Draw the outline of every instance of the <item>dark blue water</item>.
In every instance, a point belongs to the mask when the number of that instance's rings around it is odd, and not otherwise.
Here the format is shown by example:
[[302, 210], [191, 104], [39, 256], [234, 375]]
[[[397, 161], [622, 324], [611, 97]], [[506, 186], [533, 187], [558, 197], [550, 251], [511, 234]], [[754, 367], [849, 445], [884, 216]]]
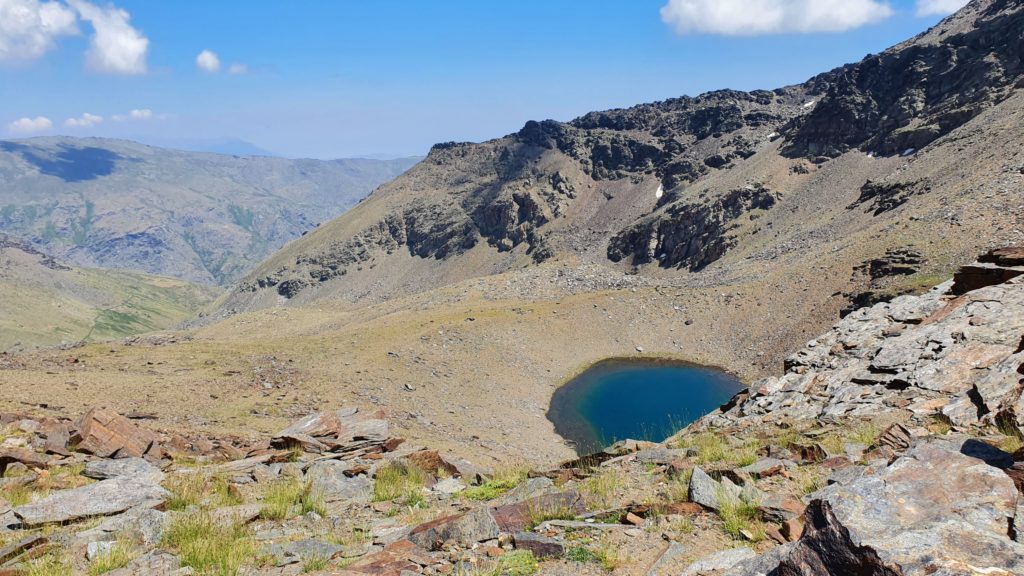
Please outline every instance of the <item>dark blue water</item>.
[[716, 369], [678, 362], [643, 360], [616, 359], [599, 362], [555, 391], [547, 416], [554, 423], [556, 432], [574, 444], [578, 453], [584, 455], [596, 452], [619, 440], [628, 439], [661, 441], [702, 416], [715, 410], [744, 388], [742, 383], [733, 376]]

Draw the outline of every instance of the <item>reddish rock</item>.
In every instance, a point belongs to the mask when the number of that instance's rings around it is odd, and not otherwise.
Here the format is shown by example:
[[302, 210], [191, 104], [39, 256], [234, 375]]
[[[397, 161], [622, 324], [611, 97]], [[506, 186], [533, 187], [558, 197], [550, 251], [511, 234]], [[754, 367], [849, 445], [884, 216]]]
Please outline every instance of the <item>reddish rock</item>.
[[435, 475], [442, 471], [450, 476], [454, 476], [458, 475], [458, 471], [455, 467], [444, 460], [436, 450], [422, 450], [411, 454], [405, 457], [405, 459], [428, 474]]
[[641, 526], [645, 523], [644, 519], [629, 511], [624, 518], [625, 522], [634, 526]]
[[490, 511], [501, 531], [507, 533], [517, 533], [529, 528], [536, 518], [558, 516], [568, 514], [578, 515], [585, 513], [585, 506], [577, 493], [570, 491], [560, 493], [541, 496], [517, 503], [494, 508]]
[[543, 535], [529, 532], [524, 532], [517, 534], [514, 538], [514, 545], [517, 550], [525, 550], [529, 551], [538, 559], [561, 558], [564, 554], [565, 550], [565, 546], [563, 542]]
[[794, 542], [800, 538], [804, 529], [804, 524], [802, 518], [793, 518], [783, 521], [781, 529], [781, 534], [790, 542]]
[[67, 423], [51, 418], [42, 420], [39, 432], [45, 439], [44, 449], [47, 453], [65, 456], [70, 455], [67, 447], [71, 434]]
[[439, 550], [449, 543], [465, 547], [481, 542], [497, 538], [500, 534], [499, 526], [487, 509], [478, 509], [469, 513], [445, 517], [421, 525], [413, 529], [408, 538], [413, 543], [425, 550]]
[[428, 556], [424, 558], [421, 553], [411, 541], [401, 540], [387, 546], [380, 552], [368, 556], [340, 571], [333, 573], [342, 576], [370, 575], [375, 576], [402, 576], [404, 571], [419, 573], [421, 562], [425, 565], [433, 563], [433, 559]]
[[806, 445], [792, 445], [791, 449], [801, 463], [818, 463], [822, 462], [828, 458], [828, 452], [820, 445], [815, 443]]
[[17, 462], [31, 468], [43, 469], [47, 468], [47, 461], [43, 456], [27, 449], [13, 448], [0, 448], [0, 477], [3, 477], [7, 467], [11, 464]]
[[354, 452], [380, 446], [389, 439], [388, 424], [376, 414], [368, 416], [361, 414], [357, 408], [344, 408], [337, 410], [323, 412], [309, 416], [297, 422], [275, 435], [271, 442], [272, 446], [280, 448], [299, 446], [308, 451], [315, 452]]
[[912, 442], [912, 438], [908, 430], [898, 423], [894, 423], [887, 428], [876, 440], [876, 446], [887, 446], [895, 452], [900, 453], [908, 449]]
[[143, 457], [156, 441], [156, 435], [137, 426], [126, 418], [112, 411], [94, 408], [80, 418], [76, 423], [77, 432], [71, 441], [77, 444], [77, 450], [105, 458], [128, 457]]

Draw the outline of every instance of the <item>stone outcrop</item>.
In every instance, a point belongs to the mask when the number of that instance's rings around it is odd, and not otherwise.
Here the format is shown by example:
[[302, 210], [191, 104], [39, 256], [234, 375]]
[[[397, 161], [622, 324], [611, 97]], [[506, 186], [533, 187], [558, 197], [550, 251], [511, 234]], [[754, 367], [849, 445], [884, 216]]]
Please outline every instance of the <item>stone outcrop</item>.
[[[1021, 495], [1004, 472], [972, 454], [971, 440], [949, 441], [940, 440], [923, 443], [888, 465], [881, 463], [848, 484], [835, 484], [814, 495], [804, 517], [806, 528], [800, 540], [783, 554], [775, 568], [768, 573], [780, 576], [810, 576], [860, 574], [892, 576], [998, 574], [1009, 575], [1024, 572], [1024, 546], [1009, 539], [1007, 530], [1014, 520]], [[732, 573], [755, 574], [752, 570]]]
[[114, 412], [96, 408], [83, 415], [75, 424], [77, 431], [72, 440], [77, 446], [78, 450], [104, 458], [129, 457], [141, 457], [147, 454], [156, 441], [156, 434], [140, 428], [124, 417]]
[[146, 478], [142, 479], [122, 476], [73, 489], [57, 492], [39, 501], [13, 508], [14, 514], [27, 526], [64, 522], [85, 518], [117, 514], [139, 506], [153, 507], [163, 502], [170, 495], [162, 487]]
[[955, 428], [966, 430], [976, 426], [1009, 425], [1024, 431], [1024, 403], [1020, 370], [1024, 362], [1024, 284], [1019, 277], [958, 295], [946, 283], [921, 296], [904, 296], [851, 314], [824, 335], [812, 341], [786, 361], [786, 374], [757, 382], [727, 409], [705, 417], [698, 426], [747, 428], [786, 421], [837, 421], [846, 417], [875, 416], [885, 413], [904, 415], [921, 424], [937, 416], [949, 421]]

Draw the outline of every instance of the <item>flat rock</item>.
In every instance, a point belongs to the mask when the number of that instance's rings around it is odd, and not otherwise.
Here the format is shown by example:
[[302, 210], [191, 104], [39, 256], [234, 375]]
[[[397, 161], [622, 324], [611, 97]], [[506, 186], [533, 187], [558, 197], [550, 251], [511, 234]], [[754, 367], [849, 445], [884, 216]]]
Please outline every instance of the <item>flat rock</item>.
[[156, 550], [140, 556], [134, 559], [125, 567], [108, 572], [104, 576], [135, 576], [139, 575], [154, 576], [185, 576], [193, 574], [192, 569], [181, 567], [179, 558], [164, 551]]
[[372, 496], [373, 484], [369, 477], [364, 474], [350, 477], [345, 474], [351, 468], [347, 463], [330, 460], [313, 463], [306, 473], [306, 479], [312, 482], [313, 489], [321, 494], [326, 502], [330, 503], [343, 501], [362, 502], [369, 502]]
[[158, 485], [128, 477], [119, 477], [72, 489], [59, 491], [36, 502], [14, 508], [13, 512], [24, 524], [29, 526], [74, 520], [82, 518], [117, 514], [136, 507], [143, 506], [153, 507], [165, 501], [170, 494]]
[[275, 435], [271, 442], [275, 447], [288, 447], [298, 445], [316, 451], [345, 451], [351, 448], [357, 448], [366, 443], [382, 444], [389, 439], [389, 427], [385, 420], [365, 416], [356, 408], [352, 407], [322, 412], [305, 417]]
[[732, 568], [741, 562], [754, 558], [757, 554], [749, 548], [743, 547], [720, 551], [712, 554], [692, 564], [683, 571], [682, 576], [697, 576], [727, 570]]
[[515, 548], [519, 550], [527, 550], [533, 553], [534, 557], [541, 559], [559, 558], [563, 556], [565, 551], [565, 542], [542, 535], [530, 532], [522, 532], [515, 535], [514, 540]]
[[407, 538], [413, 543], [425, 550], [438, 550], [446, 543], [451, 542], [466, 547], [471, 546], [476, 543], [497, 538], [501, 533], [498, 524], [485, 507], [464, 514], [446, 517], [423, 524], [413, 529]]
[[292, 557], [302, 560], [316, 558], [331, 559], [342, 553], [345, 547], [318, 539], [303, 539], [283, 544], [278, 544], [270, 546], [266, 548], [267, 552], [277, 557]]
[[44, 456], [26, 448], [10, 447], [0, 448], [0, 477], [3, 477], [6, 472], [8, 467], [13, 464], [20, 464], [30, 468], [47, 469], [47, 460]]
[[125, 458], [123, 459], [112, 459], [94, 460], [87, 463], [82, 474], [87, 477], [98, 480], [105, 480], [120, 477], [130, 477], [148, 481], [154, 484], [158, 484], [165, 478], [161, 470], [142, 458]]

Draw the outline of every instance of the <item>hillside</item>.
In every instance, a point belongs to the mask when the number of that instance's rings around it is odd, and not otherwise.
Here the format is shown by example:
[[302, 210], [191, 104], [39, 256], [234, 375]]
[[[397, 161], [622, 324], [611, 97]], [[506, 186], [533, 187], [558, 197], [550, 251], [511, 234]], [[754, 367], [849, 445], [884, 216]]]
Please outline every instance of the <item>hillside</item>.
[[5, 304], [0, 310], [0, 352], [13, 351], [80, 341], [108, 339], [173, 328], [193, 316], [217, 296], [216, 289], [179, 280], [131, 272], [69, 267], [27, 244], [0, 233], [0, 298]]
[[530, 122], [518, 133], [480, 144], [437, 144], [423, 163], [378, 190], [357, 208], [290, 245], [261, 264], [241, 281], [221, 310], [230, 313], [289, 303], [295, 306], [331, 300], [370, 301], [428, 290], [540, 263], [595, 264], [620, 274], [634, 274], [674, 285], [744, 285], [777, 273], [775, 292], [808, 289], [818, 305], [836, 311], [892, 293], [915, 290], [971, 258], [981, 247], [1014, 241], [1019, 226], [1020, 144], [1023, 71], [1020, 58], [1024, 12], [1018, 2], [991, 0], [974, 3], [918, 37], [859, 62], [820, 75], [799, 86], [752, 92], [725, 91], [585, 115], [571, 122]]
[[25, 239], [49, 254], [74, 265], [135, 270], [212, 285], [229, 283], [282, 245], [347, 210], [374, 189], [416, 163], [415, 158], [386, 161], [355, 159], [327, 161], [232, 156], [161, 149], [121, 140], [53, 137], [0, 142], [0, 230]]

